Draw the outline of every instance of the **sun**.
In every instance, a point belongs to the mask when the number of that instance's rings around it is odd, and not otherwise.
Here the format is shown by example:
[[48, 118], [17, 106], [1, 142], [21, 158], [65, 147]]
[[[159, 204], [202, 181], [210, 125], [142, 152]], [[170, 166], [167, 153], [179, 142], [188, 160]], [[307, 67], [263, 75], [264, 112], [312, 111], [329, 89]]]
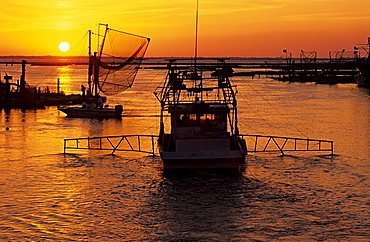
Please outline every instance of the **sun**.
[[70, 47], [70, 44], [67, 42], [60, 42], [58, 47], [60, 51], [65, 53], [69, 51]]

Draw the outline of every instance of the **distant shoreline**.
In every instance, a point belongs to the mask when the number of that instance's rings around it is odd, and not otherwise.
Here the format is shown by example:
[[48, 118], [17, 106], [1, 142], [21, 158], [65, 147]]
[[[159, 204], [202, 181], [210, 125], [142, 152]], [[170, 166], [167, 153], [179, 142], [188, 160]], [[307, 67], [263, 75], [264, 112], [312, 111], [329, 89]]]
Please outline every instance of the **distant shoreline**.
[[[20, 59], [24, 58], [41, 59], [39, 58], [46, 59], [75, 59], [86, 58], [88, 57], [84, 55], [82, 56], [53, 56], [49, 55], [43, 56], [37, 56], [33, 55], [29, 56], [25, 55], [7, 55], [1, 56], [0, 54], [0, 59]], [[281, 56], [273, 57], [250, 57], [230, 56], [209, 56], [205, 57], [197, 57], [197, 59], [249, 59], [279, 59], [283, 58]], [[146, 57], [143, 59], [191, 59], [194, 57], [180, 56], [159, 56], [155, 57]]]
[[[88, 56], [0, 56], [0, 64], [21, 64], [22, 60], [26, 60], [27, 65], [42, 66], [56, 66], [79, 65], [88, 65]], [[255, 60], [259, 61], [274, 60], [284, 60], [280, 57], [198, 57], [197, 59], [200, 61], [218, 60], [222, 59], [226, 60]], [[174, 59], [191, 63], [193, 59], [192, 57], [147, 57], [143, 59], [143, 64], [153, 64], [166, 62], [170, 59]]]
[[[26, 60], [27, 64], [36, 65], [74, 65], [84, 65], [88, 64], [88, 56], [24, 56], [18, 55], [20, 56], [0, 56], [0, 64], [20, 64], [22, 60]], [[247, 60], [268, 61], [286, 61], [286, 56], [274, 57], [226, 57], [198, 57], [197, 59], [200, 61], [220, 60], [223, 59], [227, 61]], [[143, 60], [143, 64], [152, 63], [151, 61], [167, 61], [171, 59], [174, 59], [182, 61], [192, 61], [194, 57], [176, 57], [172, 56], [170, 57], [145, 57]], [[324, 61], [330, 58], [317, 58], [318, 61]], [[299, 60], [299, 58], [292, 58], [292, 60]]]

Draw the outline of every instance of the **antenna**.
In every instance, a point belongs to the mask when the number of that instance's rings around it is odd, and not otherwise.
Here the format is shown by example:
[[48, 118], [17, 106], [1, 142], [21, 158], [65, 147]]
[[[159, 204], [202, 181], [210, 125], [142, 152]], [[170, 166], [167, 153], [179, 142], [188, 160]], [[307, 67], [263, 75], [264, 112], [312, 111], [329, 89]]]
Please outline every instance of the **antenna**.
[[199, 0], [196, 0], [196, 26], [195, 41], [195, 45], [194, 62], [194, 68], [196, 69], [197, 60], [197, 56], [198, 42], [198, 14], [199, 10], [198, 12], [199, 6]]

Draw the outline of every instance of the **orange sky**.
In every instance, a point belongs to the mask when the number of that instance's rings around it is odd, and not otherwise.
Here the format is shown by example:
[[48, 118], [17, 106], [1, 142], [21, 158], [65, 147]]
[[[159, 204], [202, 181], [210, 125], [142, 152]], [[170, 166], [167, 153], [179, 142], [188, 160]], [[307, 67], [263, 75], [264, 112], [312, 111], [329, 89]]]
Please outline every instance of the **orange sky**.
[[[268, 56], [277, 57], [282, 55], [282, 49], [287, 49], [297, 58], [301, 49], [309, 51], [316, 50], [321, 57], [328, 57], [328, 51], [351, 50], [355, 44], [367, 42], [367, 38], [370, 34], [370, 0], [235, 0], [231, 1], [211, 0], [200, 0], [199, 37], [199, 56], [256, 56], [263, 57]], [[88, 29], [96, 29], [97, 23], [108, 23], [110, 27], [121, 30], [151, 37], [152, 40], [146, 56], [194, 56], [195, 11], [196, 1], [184, 0], [103, 0], [9, 0], [0, 2], [1, 15], [0, 44], [0, 55], [61, 55], [57, 45], [62, 41], [67, 41], [72, 45], [68, 55], [84, 55], [86, 52], [84, 35]]]

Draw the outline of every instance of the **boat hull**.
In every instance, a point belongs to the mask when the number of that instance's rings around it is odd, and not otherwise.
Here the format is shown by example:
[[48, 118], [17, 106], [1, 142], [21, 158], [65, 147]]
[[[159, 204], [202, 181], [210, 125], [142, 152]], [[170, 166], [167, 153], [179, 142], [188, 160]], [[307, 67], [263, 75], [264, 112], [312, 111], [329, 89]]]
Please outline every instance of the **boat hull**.
[[360, 73], [357, 77], [356, 80], [359, 87], [361, 87], [370, 88], [370, 61], [368, 58], [367, 60], [363, 60], [358, 62], [357, 68], [359, 69]]
[[164, 135], [159, 141], [159, 149], [164, 171], [179, 170], [226, 170], [242, 171], [246, 164], [245, 158], [247, 151], [242, 139], [237, 139], [225, 134], [227, 133], [217, 134], [221, 136], [219, 137], [213, 132], [214, 137], [209, 137], [212, 135], [194, 137], [191, 133], [185, 134], [186, 132], [182, 133], [177, 133], [177, 136], [183, 136], [190, 135], [192, 138], [182, 138], [171, 140], [171, 135]]
[[122, 110], [112, 109], [87, 109], [75, 107], [59, 107], [58, 110], [64, 113], [69, 117], [74, 118], [99, 118], [103, 119], [110, 118], [121, 118], [122, 114]]
[[360, 75], [358, 76], [356, 81], [357, 81], [358, 88], [359, 87], [366, 88], [370, 88], [370, 73], [367, 74], [369, 75]]
[[246, 165], [245, 154], [238, 150], [235, 150], [226, 155], [222, 156], [190, 156], [182, 155], [176, 152], [160, 152], [161, 159], [163, 164], [163, 168], [165, 172], [175, 171], [198, 170], [214, 170], [231, 171], [238, 172], [243, 170]]

